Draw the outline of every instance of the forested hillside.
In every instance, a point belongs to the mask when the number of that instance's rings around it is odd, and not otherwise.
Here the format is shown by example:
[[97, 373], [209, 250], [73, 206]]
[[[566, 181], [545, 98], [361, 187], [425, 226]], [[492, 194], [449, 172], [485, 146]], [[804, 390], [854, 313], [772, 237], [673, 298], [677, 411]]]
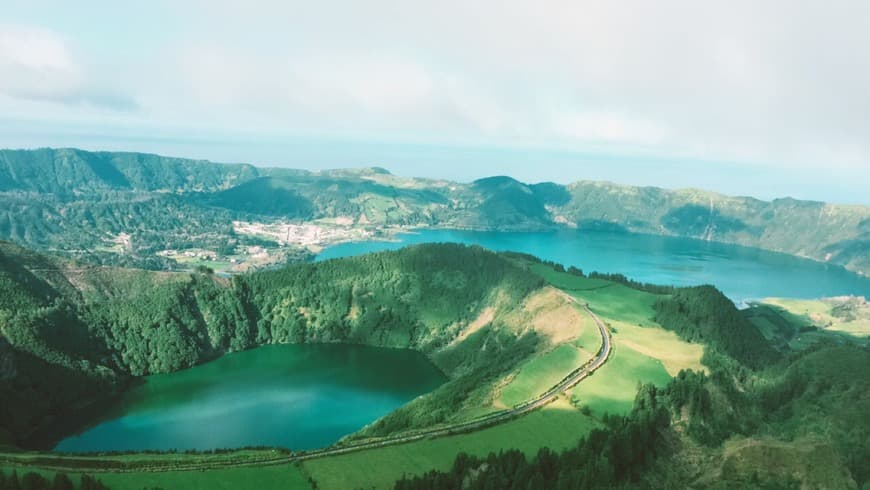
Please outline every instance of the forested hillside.
[[[460, 419], [498, 390], [496, 384], [526, 362], [551, 348], [546, 336], [529, 327], [537, 322], [523, 305], [547, 291], [540, 268], [562, 268], [521, 254], [496, 254], [477, 247], [447, 244], [414, 246], [402, 250], [306, 264], [226, 278], [203, 272], [190, 273], [153, 272], [82, 265], [0, 242], [0, 399], [0, 443], [44, 448], [76, 424], [72, 415], [102, 402], [143, 375], [178, 370], [229, 352], [279, 342], [347, 342], [416, 349], [426, 354], [451, 380], [366, 428], [355, 437], [379, 436]], [[509, 481], [523, 488], [598, 486], [684, 487], [751, 486], [790, 488], [801, 485], [853, 488], [870, 481], [870, 432], [865, 415], [870, 408], [870, 356], [866, 348], [841, 336], [820, 337], [812, 344], [787, 343], [763, 336], [751, 312], [741, 312], [713, 287], [663, 288], [609, 276], [623, 285], [655, 292], [658, 300], [649, 304], [655, 321], [689, 340], [705, 344], [705, 372], [683, 371], [666, 385], [642, 387], [628, 416], [601, 416], [603, 425], [563, 453], [545, 450], [530, 459], [515, 451], [474, 458], [460, 455], [449, 473], [435, 472], [396, 483], [398, 488], [503, 487]], [[615, 330], [615, 350], [624, 349]], [[572, 268], [569, 274], [584, 279], [582, 272]], [[619, 324], [614, 329], [645, 328]], [[785, 329], [798, 332], [803, 324]]]
[[657, 301], [653, 306], [656, 312], [655, 321], [669, 329], [673, 330], [684, 339], [708, 345], [720, 351], [747, 366], [757, 368], [768, 365], [778, 359], [778, 353], [772, 348], [756, 326], [746, 319], [728, 298], [712, 286], [700, 286], [689, 288], [680, 288], [675, 290], [668, 296]]
[[746, 197], [731, 197], [704, 191], [634, 187], [583, 181], [565, 186], [553, 183], [525, 184], [503, 175], [466, 183], [396, 177], [379, 168], [316, 172], [206, 162], [135, 153], [90, 152], [73, 149], [44, 149], [36, 150], [0, 150], [0, 237], [24, 245], [98, 263], [132, 265], [152, 269], [178, 268], [177, 262], [156, 253], [166, 250], [202, 249], [225, 256], [249, 245], [282, 248], [276, 240], [236, 233], [232, 221], [243, 220], [266, 224], [280, 222], [340, 222], [347, 227], [422, 226], [483, 230], [538, 230], [561, 227], [674, 235], [760, 247], [838, 264], [859, 272], [870, 273], [870, 208], [785, 199], [768, 202]]
[[[70, 409], [100, 399], [122, 388], [136, 376], [179, 370], [229, 352], [269, 343], [306, 342], [344, 342], [417, 349], [427, 354], [452, 379], [433, 393], [414, 402], [415, 410], [426, 411], [428, 418], [392, 422], [377, 429], [382, 433], [446, 420], [458, 416], [471, 397], [484, 395], [491, 387], [486, 384], [519, 364], [535, 351], [538, 341], [536, 333], [510, 319], [526, 297], [543, 286], [543, 281], [506, 258], [480, 248], [457, 245], [423, 245], [390, 252], [296, 266], [225, 279], [206, 273], [172, 273], [85, 266], [32, 253], [7, 243], [0, 243], [0, 396], [0, 429], [14, 442], [26, 444], [32, 431], [58, 420]], [[467, 338], [457, 338], [486, 309], [490, 316]]]
[[396, 481], [395, 490], [446, 488], [488, 489], [498, 488], [866, 488], [870, 481], [870, 426], [866, 418], [870, 405], [870, 353], [862, 343], [834, 335], [818, 339], [810, 347], [778, 345], [776, 350], [750, 320], [752, 312], [741, 313], [713, 287], [675, 288], [655, 303], [656, 321], [690, 340], [704, 343], [707, 348], [703, 361], [709, 373], [683, 370], [664, 387], [640, 386], [631, 412], [625, 416], [603, 415], [603, 427], [595, 430], [561, 453], [544, 448], [531, 458], [514, 449], [475, 457], [460, 452], [449, 471], [434, 471]]

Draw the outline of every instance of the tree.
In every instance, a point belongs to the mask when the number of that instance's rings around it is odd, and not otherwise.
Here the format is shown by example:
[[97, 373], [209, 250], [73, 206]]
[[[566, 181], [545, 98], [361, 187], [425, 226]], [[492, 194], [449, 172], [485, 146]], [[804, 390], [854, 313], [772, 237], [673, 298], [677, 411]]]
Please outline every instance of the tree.
[[27, 472], [23, 477], [21, 481], [21, 486], [22, 490], [48, 490], [49, 486], [48, 480], [41, 475], [37, 473], [33, 472]]
[[18, 475], [16, 470], [13, 471], [9, 479], [7, 480], [6, 485], [7, 490], [21, 490], [21, 486]]
[[102, 481], [95, 478], [91, 476], [86, 474], [82, 474], [80, 486], [80, 490], [109, 490], [108, 486], [105, 485]]
[[54, 478], [53, 483], [52, 490], [73, 490], [74, 486], [72, 481], [66, 473], [57, 473]]

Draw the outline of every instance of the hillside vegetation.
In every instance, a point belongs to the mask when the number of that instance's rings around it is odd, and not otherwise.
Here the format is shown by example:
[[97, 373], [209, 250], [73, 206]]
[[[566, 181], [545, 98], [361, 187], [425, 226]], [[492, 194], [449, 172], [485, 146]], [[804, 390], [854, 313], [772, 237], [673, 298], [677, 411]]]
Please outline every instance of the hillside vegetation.
[[235, 232], [233, 220], [263, 223], [311, 221], [360, 227], [419, 226], [483, 230], [539, 230], [561, 227], [681, 236], [759, 247], [841, 265], [858, 272], [870, 273], [870, 208], [785, 199], [768, 202], [746, 197], [731, 197], [704, 191], [622, 186], [608, 183], [580, 181], [566, 186], [550, 183], [529, 185], [501, 175], [466, 183], [396, 177], [380, 168], [316, 172], [205, 162], [136, 153], [89, 152], [75, 149], [42, 149], [38, 150], [0, 150], [0, 237], [33, 248], [53, 251], [97, 263], [164, 269], [180, 266], [158, 251], [203, 249], [224, 256], [235, 255], [248, 246], [285, 247], [273, 239]]
[[[679, 288], [653, 302], [655, 320], [684, 338], [705, 342], [704, 369], [682, 370], [671, 380], [639, 386], [627, 409], [613, 398], [626, 371], [644, 368], [617, 356], [626, 351], [621, 324], [613, 321], [615, 354], [593, 378], [577, 387], [574, 394], [592, 405], [603, 426], [590, 430], [574, 444], [556, 451], [546, 447], [534, 452], [511, 450], [457, 455], [452, 463], [430, 472], [407, 475], [393, 484], [395, 489], [442, 488], [863, 488], [870, 482], [870, 427], [865, 416], [870, 407], [870, 353], [866, 348], [835, 335], [819, 337], [812, 345], [795, 349], [770, 343], [751, 320], [753, 314], [740, 312], [713, 287]], [[586, 278], [573, 279], [563, 272], [557, 281], [575, 287], [576, 294], [589, 294], [593, 291], [582, 286]], [[630, 301], [638, 312], [648, 306]]]
[[[813, 341], [794, 345], [792, 335], [807, 325], [799, 315], [773, 317], [752, 309], [739, 311], [713, 287], [675, 288], [635, 283], [621, 276], [589, 275], [528, 256], [457, 245], [428, 245], [224, 278], [205, 273], [163, 273], [85, 266], [0, 243], [0, 332], [0, 370], [1, 421], [7, 442], [38, 443], [33, 431], [133, 382], [137, 375], [179, 369], [227, 352], [271, 342], [355, 342], [421, 350], [450, 377], [450, 381], [352, 436], [364, 438], [470, 418], [540, 394], [601, 345], [576, 302], [585, 304], [609, 326], [614, 351], [601, 369], [552, 404], [529, 415], [481, 431], [302, 461], [259, 473], [265, 486], [307, 485], [306, 477], [320, 488], [376, 487], [419, 488], [573, 488], [579, 486], [661, 488], [786, 488], [809, 487], [858, 488], [870, 482], [870, 429], [865, 418], [870, 406], [870, 352], [836, 332], [818, 331]], [[143, 454], [68, 457], [27, 453], [14, 461], [65, 461], [98, 470], [120, 464], [172, 465], [181, 462], [254, 462], [271, 452], [245, 450], [223, 454]], [[139, 488], [159, 481], [166, 485], [213, 481], [188, 471], [170, 471], [153, 480], [151, 473], [99, 473], [102, 480], [117, 488]], [[228, 479], [254, 476], [242, 467], [222, 470]], [[43, 430], [46, 442], [58, 432]]]
[[[84, 266], [44, 257], [5, 243], [0, 245], [0, 364], [3, 370], [0, 379], [0, 427], [14, 443], [27, 444], [36, 429], [46, 429], [73, 409], [121, 389], [136, 376], [180, 370], [226, 353], [269, 343], [342, 342], [415, 349], [424, 352], [452, 379], [433, 393], [419, 399], [372, 428], [371, 435], [436, 424], [464, 416], [464, 410], [478, 406], [475, 401], [489, 396], [494, 382], [547, 344], [546, 337], [529, 326], [538, 312], [524, 312], [521, 305], [542, 291], [543, 281], [506, 258], [478, 247], [455, 245], [423, 245], [390, 252], [295, 266], [225, 279], [204, 273], [166, 273]], [[47, 441], [56, 434], [45, 430]]]

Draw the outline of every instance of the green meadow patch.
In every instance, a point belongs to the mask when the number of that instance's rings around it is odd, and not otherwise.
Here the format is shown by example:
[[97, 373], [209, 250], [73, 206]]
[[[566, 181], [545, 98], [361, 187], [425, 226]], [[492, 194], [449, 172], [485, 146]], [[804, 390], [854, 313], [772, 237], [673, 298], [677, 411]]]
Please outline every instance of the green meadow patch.
[[613, 349], [607, 362], [591, 376], [584, 380], [571, 391], [572, 401], [581, 406], [589, 407], [593, 415], [600, 416], [606, 413], [615, 414], [626, 414], [631, 410], [639, 384], [652, 383], [658, 386], [663, 386], [669, 382], [671, 378], [661, 361], [642, 354], [630, 348], [622, 346], [616, 338], [613, 343]]
[[690, 343], [683, 340], [674, 332], [658, 327], [642, 327], [614, 321], [609, 323], [617, 331], [615, 335], [617, 346], [628, 347], [634, 351], [660, 361], [666, 370], [672, 376], [676, 376], [682, 369], [689, 369], [699, 371], [708, 371], [701, 363], [704, 352], [703, 344]]
[[500, 399], [504, 406], [511, 407], [530, 399], [535, 398], [555, 385], [591, 357], [570, 344], [563, 344], [550, 351], [532, 359], [523, 365], [517, 375], [502, 389]]
[[552, 266], [546, 264], [534, 262], [530, 262], [529, 265], [531, 271], [541, 276], [549, 283], [555, 287], [567, 291], [587, 291], [612, 286], [613, 282], [603, 279], [591, 278], [563, 272], [556, 271]]
[[564, 291], [578, 300], [581, 304], [588, 303], [591, 310], [600, 316], [633, 324], [648, 326], [654, 324], [651, 319], [654, 315], [653, 304], [662, 296], [639, 290], [630, 288], [622, 284], [603, 279], [583, 277], [565, 272], [560, 272], [545, 264], [537, 263], [530, 263], [529, 267], [531, 271], [541, 276], [550, 284]]
[[304, 469], [318, 484], [318, 488], [326, 490], [356, 488], [391, 488], [395, 481], [405, 475], [419, 475], [432, 469], [445, 470], [450, 469], [456, 455], [461, 452], [484, 457], [490, 452], [511, 449], [522, 450], [529, 458], [544, 446], [557, 451], [575, 445], [580, 438], [601, 424], [596, 420], [583, 414], [565, 402], [561, 401], [515, 420], [496, 426], [472, 433], [421, 441], [400, 445], [305, 461], [302, 465]]
[[806, 300], [801, 299], [771, 298], [764, 299], [762, 303], [783, 309], [788, 313], [798, 316], [814, 326], [824, 330], [840, 332], [858, 337], [870, 337], [870, 304], [864, 297], [845, 296], [841, 297]]

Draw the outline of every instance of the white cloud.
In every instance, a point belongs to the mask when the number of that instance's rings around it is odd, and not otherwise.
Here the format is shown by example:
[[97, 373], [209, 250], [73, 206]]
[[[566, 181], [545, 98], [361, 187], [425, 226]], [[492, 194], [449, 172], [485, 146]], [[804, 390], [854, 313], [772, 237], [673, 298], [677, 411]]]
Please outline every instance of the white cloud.
[[63, 39], [56, 33], [46, 29], [5, 25], [0, 25], [0, 93], [27, 98], [60, 98], [65, 97], [79, 89], [82, 79], [80, 71]]
[[[111, 34], [83, 36], [82, 28], [55, 22], [52, 31], [26, 28], [0, 38], [0, 93], [17, 96], [67, 101], [103, 97], [137, 101], [141, 108], [128, 116], [149, 125], [218, 126], [227, 131], [264, 131], [427, 141], [539, 146], [582, 150], [603, 147], [702, 159], [738, 160], [775, 168], [829, 166], [847, 177], [849, 170], [870, 169], [870, 3], [844, 0], [821, 3], [800, 0], [712, 2], [665, 0], [656, 2], [555, 0], [544, 2], [445, 0], [441, 2], [252, 1], [243, 3], [213, 0], [206, 2], [160, 2], [137, 8], [136, 16], [101, 18], [101, 11], [56, 3], [53, 9], [93, 17], [88, 29], [112, 29]], [[56, 115], [42, 105], [37, 108], [48, 120]], [[107, 72], [128, 73], [119, 79]]]
[[259, 116], [268, 117], [270, 104], [276, 121], [298, 125], [319, 120], [327, 132], [338, 119], [343, 129], [378, 130], [387, 138], [411, 129], [433, 140], [458, 138], [523, 142], [584, 145], [594, 143], [657, 146], [662, 154], [813, 165], [821, 158], [842, 166], [866, 165], [870, 154], [870, 123], [855, 116], [856, 108], [870, 109], [865, 87], [870, 85], [868, 7], [856, 2], [835, 3], [823, 9], [805, 2], [740, 2], [716, 4], [672, 0], [652, 3], [555, 1], [544, 4], [521, 2], [440, 2], [436, 4], [370, 2], [360, 5], [326, 1], [315, 4], [259, 2], [243, 7], [221, 1], [202, 11], [217, 32], [235, 31], [211, 46], [213, 57], [227, 64], [223, 80], [193, 75], [192, 93], [208, 93], [228, 85], [235, 86], [233, 104], [263, 108]]
[[558, 116], [554, 125], [557, 132], [578, 141], [614, 143], [622, 143], [632, 145], [656, 145], [664, 141], [668, 134], [667, 130], [663, 127], [650, 121], [636, 119], [617, 114], [599, 113], [589, 112], [564, 116]]
[[45, 28], [21, 25], [0, 24], [0, 95], [15, 99], [29, 99], [36, 103], [48, 101], [64, 104], [79, 104], [84, 103], [92, 106], [128, 109], [134, 105], [131, 99], [123, 95], [115, 89], [96, 86], [87, 67], [76, 58], [67, 40], [56, 32]]

